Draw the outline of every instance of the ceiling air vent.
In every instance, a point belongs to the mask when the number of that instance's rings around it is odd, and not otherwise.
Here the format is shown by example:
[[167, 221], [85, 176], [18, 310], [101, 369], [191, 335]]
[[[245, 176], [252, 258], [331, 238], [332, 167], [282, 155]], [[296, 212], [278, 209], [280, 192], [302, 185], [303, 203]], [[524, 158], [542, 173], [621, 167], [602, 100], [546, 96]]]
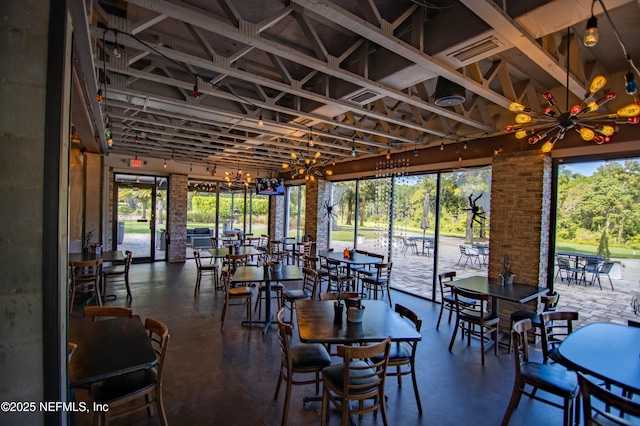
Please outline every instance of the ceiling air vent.
[[454, 59], [461, 63], [470, 61], [477, 57], [485, 58], [487, 53], [497, 49], [501, 49], [504, 45], [500, 40], [493, 36], [489, 36], [472, 44], [463, 47], [447, 54], [447, 57]]
[[381, 94], [368, 90], [364, 90], [346, 99], [361, 104], [368, 102], [370, 100], [375, 97], [379, 96]]

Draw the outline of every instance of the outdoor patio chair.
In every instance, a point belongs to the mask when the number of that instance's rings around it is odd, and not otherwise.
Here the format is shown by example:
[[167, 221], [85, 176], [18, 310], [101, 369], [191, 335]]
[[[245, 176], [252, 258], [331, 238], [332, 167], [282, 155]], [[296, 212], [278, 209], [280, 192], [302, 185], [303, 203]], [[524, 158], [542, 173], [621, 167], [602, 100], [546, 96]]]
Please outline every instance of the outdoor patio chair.
[[582, 272], [582, 270], [572, 265], [570, 259], [566, 257], [562, 256], [556, 256], [556, 263], [558, 269], [554, 278], [554, 282], [560, 276], [561, 281], [567, 280], [567, 283], [570, 285], [572, 280], [577, 280], [578, 273]]
[[613, 286], [611, 278], [610, 273], [614, 265], [614, 262], [605, 262], [599, 266], [597, 270], [593, 271], [592, 279], [590, 283], [592, 286], [597, 279], [600, 290], [602, 290], [601, 282], [600, 277], [601, 275], [605, 275], [609, 280], [612, 290], [615, 290]]
[[464, 257], [465, 261], [463, 265], [463, 270], [470, 261], [472, 266], [475, 262], [480, 266], [480, 256], [478, 250], [469, 246], [463, 245], [459, 245], [460, 252], [460, 256], [457, 264], [458, 266]]
[[417, 248], [417, 244], [415, 240], [412, 240], [406, 237], [402, 237], [402, 244], [403, 242], [402, 253], [404, 255], [406, 255], [406, 252], [410, 250], [413, 254], [417, 254], [418, 252]]

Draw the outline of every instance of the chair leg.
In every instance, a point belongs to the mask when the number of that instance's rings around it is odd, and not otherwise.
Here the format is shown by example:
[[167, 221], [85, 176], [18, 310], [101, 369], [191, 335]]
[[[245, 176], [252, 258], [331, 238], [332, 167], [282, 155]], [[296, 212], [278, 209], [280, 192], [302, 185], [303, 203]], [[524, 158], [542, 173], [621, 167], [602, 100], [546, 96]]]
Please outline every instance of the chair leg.
[[440, 323], [444, 308], [444, 301], [441, 305], [440, 311], [436, 327], [436, 330], [440, 329], [439, 328]]
[[422, 415], [422, 409], [421, 402], [419, 394], [416, 375], [413, 361], [412, 360], [411, 367], [411, 373], [414, 390], [417, 405], [419, 413], [419, 415]]
[[327, 388], [323, 386], [322, 406], [321, 407], [321, 425], [326, 425], [328, 420], [328, 415], [329, 403], [328, 392]]
[[282, 421], [281, 425], [285, 426], [287, 425], [287, 421], [289, 405], [291, 393], [291, 382], [292, 378], [290, 377], [289, 377], [286, 384], [286, 388], [284, 405], [283, 412]]
[[129, 275], [125, 276], [125, 282], [127, 293], [127, 297], [131, 299], [132, 299], [132, 295], [129, 283], [129, 279], [128, 276]]
[[459, 319], [456, 317], [453, 333], [451, 339], [449, 346], [449, 352], [451, 352], [454, 344], [457, 332], [459, 325]]
[[518, 383], [516, 383], [512, 392], [511, 398], [510, 399], [509, 404], [501, 422], [501, 426], [508, 426], [510, 418], [514, 410], [518, 406], [522, 393], [522, 389], [520, 388]]
[[227, 303], [226, 300], [223, 306], [223, 310], [221, 316], [221, 330], [222, 332], [224, 328], [224, 324], [226, 316], [227, 307]]

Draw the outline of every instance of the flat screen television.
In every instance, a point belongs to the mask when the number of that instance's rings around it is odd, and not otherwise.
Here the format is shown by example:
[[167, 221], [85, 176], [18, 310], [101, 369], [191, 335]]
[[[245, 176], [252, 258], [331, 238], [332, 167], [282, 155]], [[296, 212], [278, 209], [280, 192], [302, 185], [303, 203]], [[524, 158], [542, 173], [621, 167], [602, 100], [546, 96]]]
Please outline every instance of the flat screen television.
[[257, 194], [264, 195], [284, 195], [285, 191], [284, 180], [283, 178], [255, 178], [256, 190]]

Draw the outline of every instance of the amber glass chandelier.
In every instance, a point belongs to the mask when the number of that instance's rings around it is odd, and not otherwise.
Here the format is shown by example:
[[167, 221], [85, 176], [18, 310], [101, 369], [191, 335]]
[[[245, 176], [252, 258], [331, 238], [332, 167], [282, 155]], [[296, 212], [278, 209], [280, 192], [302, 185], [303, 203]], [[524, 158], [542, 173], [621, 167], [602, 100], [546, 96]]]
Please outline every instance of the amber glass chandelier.
[[598, 111], [601, 105], [616, 97], [616, 92], [612, 91], [600, 98], [589, 101], [606, 83], [606, 79], [602, 76], [597, 76], [593, 80], [581, 103], [561, 112], [551, 92], [546, 92], [542, 95], [548, 104], [543, 113], [536, 112], [515, 101], [510, 105], [509, 109], [517, 114], [515, 119], [516, 123], [505, 127], [505, 132], [515, 132], [516, 139], [528, 138], [529, 144], [535, 144], [544, 139], [549, 138], [542, 146], [543, 152], [549, 152], [557, 141], [563, 139], [568, 131], [574, 130], [579, 133], [583, 140], [590, 141], [600, 144], [608, 142], [617, 129], [617, 125], [626, 123], [631, 124], [637, 124], [640, 120], [640, 105], [632, 103], [618, 110], [613, 114], [587, 115]]

